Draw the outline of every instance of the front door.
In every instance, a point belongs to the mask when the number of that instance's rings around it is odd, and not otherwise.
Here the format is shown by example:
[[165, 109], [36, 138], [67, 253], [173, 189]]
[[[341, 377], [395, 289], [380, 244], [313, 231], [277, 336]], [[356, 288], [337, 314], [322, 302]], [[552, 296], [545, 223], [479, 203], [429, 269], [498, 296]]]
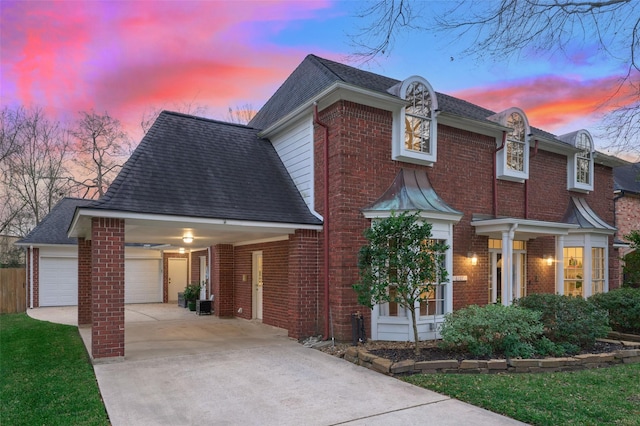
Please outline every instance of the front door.
[[187, 284], [187, 278], [188, 262], [186, 258], [170, 258], [168, 261], [168, 301], [170, 302], [178, 300], [178, 293], [183, 292]]
[[506, 281], [504, 276], [503, 259], [503, 254], [500, 240], [490, 240], [489, 251], [489, 286], [488, 303], [501, 303], [509, 306], [513, 300], [523, 297], [527, 295], [526, 276], [526, 245], [521, 241], [514, 241], [513, 253], [511, 266], [512, 270], [511, 281], [511, 300], [505, 300], [505, 296], [508, 294], [502, 283]]
[[208, 278], [207, 257], [205, 256], [199, 256], [200, 270], [200, 281], [201, 287], [200, 300], [207, 300], [208, 282]]
[[253, 309], [253, 318], [261, 321], [263, 317], [263, 260], [262, 251], [252, 252], [252, 273], [253, 299], [252, 307]]

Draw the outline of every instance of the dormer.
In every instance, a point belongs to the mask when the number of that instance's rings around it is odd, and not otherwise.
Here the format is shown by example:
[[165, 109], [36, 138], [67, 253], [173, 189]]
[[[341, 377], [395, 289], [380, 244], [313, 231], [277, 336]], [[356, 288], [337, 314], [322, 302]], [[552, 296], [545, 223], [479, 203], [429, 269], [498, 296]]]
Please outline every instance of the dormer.
[[[497, 178], [500, 179], [518, 182], [523, 182], [529, 178], [529, 164], [530, 128], [527, 117], [521, 109], [513, 107], [487, 118], [500, 124], [508, 128], [504, 142], [504, 146], [496, 153], [497, 168]], [[497, 148], [502, 147], [502, 141], [497, 141]]]
[[589, 132], [583, 129], [567, 134], [559, 136], [558, 139], [573, 146], [579, 150], [579, 151], [569, 156], [567, 160], [567, 189], [572, 191], [585, 192], [593, 191], [594, 157], [594, 147], [593, 140]]
[[388, 92], [406, 101], [406, 106], [394, 114], [392, 146], [392, 160], [431, 166], [437, 161], [437, 124], [438, 104], [435, 92], [427, 80], [419, 76], [413, 76], [390, 88]]

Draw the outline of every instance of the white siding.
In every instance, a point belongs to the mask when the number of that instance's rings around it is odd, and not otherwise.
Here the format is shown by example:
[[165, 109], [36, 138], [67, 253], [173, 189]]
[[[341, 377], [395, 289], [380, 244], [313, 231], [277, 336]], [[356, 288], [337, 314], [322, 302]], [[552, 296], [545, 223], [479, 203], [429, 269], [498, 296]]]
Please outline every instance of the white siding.
[[305, 202], [309, 207], [311, 211], [314, 211], [314, 190], [313, 147], [313, 126], [311, 118], [307, 118], [295, 123], [276, 136], [271, 137], [271, 141], [278, 154], [303, 198]]

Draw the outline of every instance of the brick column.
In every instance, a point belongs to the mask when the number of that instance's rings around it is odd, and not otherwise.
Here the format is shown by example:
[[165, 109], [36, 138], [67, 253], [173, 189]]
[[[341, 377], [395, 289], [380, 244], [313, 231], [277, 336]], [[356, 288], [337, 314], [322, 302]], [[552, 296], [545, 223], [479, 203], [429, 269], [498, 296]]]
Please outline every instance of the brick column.
[[320, 274], [320, 265], [322, 253], [320, 251], [319, 232], [311, 230], [298, 230], [289, 237], [289, 259], [288, 286], [289, 290], [288, 311], [289, 323], [288, 328], [290, 337], [298, 339], [320, 334], [324, 311], [323, 302], [324, 287]]
[[113, 357], [124, 357], [125, 330], [124, 325], [124, 298], [125, 294], [124, 279], [124, 235], [124, 219], [108, 218], [92, 218], [92, 345], [92, 355], [94, 359]]
[[214, 313], [221, 317], [229, 317], [234, 316], [233, 290], [234, 250], [233, 245], [222, 244], [213, 246], [211, 249], [212, 256], [211, 279], [213, 295], [215, 295], [214, 304]]
[[78, 326], [90, 326], [92, 321], [92, 263], [91, 240], [87, 240], [83, 238], [78, 238]]

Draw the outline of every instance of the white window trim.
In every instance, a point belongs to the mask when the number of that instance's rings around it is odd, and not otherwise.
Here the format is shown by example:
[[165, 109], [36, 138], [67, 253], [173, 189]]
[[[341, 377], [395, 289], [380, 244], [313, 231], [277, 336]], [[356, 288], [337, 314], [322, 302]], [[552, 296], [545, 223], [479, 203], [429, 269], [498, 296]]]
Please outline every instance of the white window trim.
[[592, 248], [604, 248], [604, 272], [603, 293], [609, 292], [609, 254], [608, 235], [599, 233], [571, 233], [570, 235], [556, 238], [556, 254], [557, 258], [556, 267], [556, 290], [558, 294], [564, 294], [564, 248], [573, 247], [583, 247], [583, 297], [586, 299], [592, 295]]
[[578, 138], [582, 135], [586, 135], [590, 143], [589, 164], [589, 183], [578, 182], [578, 172], [577, 174], [578, 159], [581, 152], [578, 152], [569, 157], [567, 163], [567, 188], [569, 190], [587, 193], [593, 191], [594, 173], [594, 143], [592, 138], [588, 131], [584, 130], [580, 130], [576, 134], [574, 141], [574, 146], [576, 146]]
[[403, 99], [410, 84], [418, 82], [426, 87], [431, 98], [431, 104], [432, 108], [431, 112], [430, 133], [430, 148], [429, 153], [415, 151], [407, 149], [404, 144], [405, 140], [405, 107], [395, 111], [393, 115], [392, 154], [393, 160], [422, 165], [432, 166], [437, 160], [437, 126], [438, 104], [435, 92], [427, 80], [419, 76], [413, 76], [404, 80], [401, 84], [397, 95]]
[[[512, 170], [507, 165], [507, 154], [508, 136], [505, 142], [504, 147], [497, 152], [497, 175], [498, 179], [518, 182], [522, 183], [529, 178], [529, 162], [530, 140], [530, 134], [531, 132], [527, 116], [520, 108], [513, 107], [499, 114], [498, 122], [506, 127], [507, 126], [509, 116], [513, 113], [519, 114], [523, 119], [525, 127], [524, 154], [524, 164], [523, 171]], [[499, 140], [498, 147], [503, 143]]]
[[[415, 306], [417, 317], [416, 321], [420, 340], [430, 340], [440, 338], [439, 329], [441, 324], [444, 320], [444, 315], [453, 311], [453, 287], [452, 283], [453, 269], [453, 221], [435, 220], [423, 217], [423, 222], [429, 222], [432, 226], [432, 239], [444, 241], [449, 247], [446, 252], [445, 264], [448, 275], [448, 280], [442, 283], [445, 298], [444, 305], [445, 312], [440, 315], [434, 315], [420, 316], [420, 303], [418, 301]], [[398, 316], [391, 316], [381, 315], [381, 305], [375, 305], [372, 311], [371, 322], [371, 340], [382, 340], [413, 341], [413, 333], [411, 319], [407, 311], [404, 316], [400, 315], [401, 310], [399, 306]], [[378, 338], [382, 333], [386, 333], [383, 339]], [[376, 220], [372, 219], [372, 227]], [[393, 332], [387, 331], [395, 328]]]

